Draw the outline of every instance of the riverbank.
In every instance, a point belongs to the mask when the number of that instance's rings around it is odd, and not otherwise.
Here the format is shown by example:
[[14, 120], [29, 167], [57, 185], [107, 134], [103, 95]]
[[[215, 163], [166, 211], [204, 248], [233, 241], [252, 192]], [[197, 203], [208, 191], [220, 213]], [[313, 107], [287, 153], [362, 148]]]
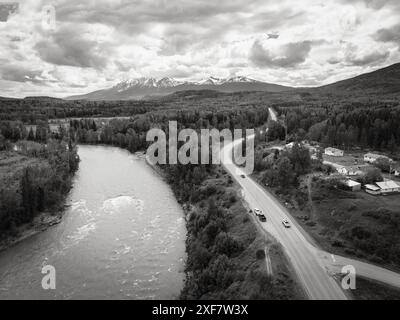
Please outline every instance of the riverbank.
[[72, 179], [79, 165], [79, 159], [76, 148], [70, 144], [69, 148], [65, 142], [57, 140], [49, 140], [47, 144], [21, 140], [19, 143], [20, 151], [8, 150], [0, 151], [0, 252], [30, 237], [39, 233], [60, 222], [62, 214], [65, 208], [65, 200], [72, 187]]
[[62, 220], [62, 212], [61, 210], [53, 213], [44, 212], [35, 217], [32, 222], [24, 224], [16, 228], [16, 230], [11, 234], [4, 239], [0, 240], [0, 252], [4, 251], [25, 240], [42, 232], [55, 225], [59, 224]]

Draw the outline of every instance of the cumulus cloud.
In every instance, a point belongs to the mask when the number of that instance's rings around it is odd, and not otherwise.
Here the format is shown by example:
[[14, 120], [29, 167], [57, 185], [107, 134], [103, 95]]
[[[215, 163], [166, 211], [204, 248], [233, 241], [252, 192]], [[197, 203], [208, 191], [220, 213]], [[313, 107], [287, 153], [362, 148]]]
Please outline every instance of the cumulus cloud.
[[27, 93], [46, 94], [60, 93], [63, 97], [109, 87], [122, 79], [144, 76], [159, 77], [169, 76], [184, 80], [197, 80], [211, 76], [224, 77], [235, 74], [247, 76], [264, 81], [294, 86], [321, 84], [350, 76], [400, 60], [398, 17], [400, 13], [400, 0], [337, 0], [333, 1], [309, 0], [300, 1], [290, 0], [249, 0], [245, 3], [241, 0], [221, 0], [217, 1], [201, 0], [157, 0], [153, 1], [125, 0], [52, 0], [56, 10], [56, 27], [54, 31], [43, 30], [41, 13], [48, 0], [23, 0], [14, 14], [8, 16], [6, 21], [0, 22], [0, 75], [0, 90], [10, 90], [10, 83], [15, 85], [15, 95], [23, 95]]
[[359, 66], [372, 65], [377, 64], [383, 62], [388, 58], [390, 53], [386, 51], [387, 52], [381, 52], [375, 51], [377, 52], [372, 52], [362, 56], [351, 55], [346, 58], [346, 62], [352, 65]]
[[312, 48], [312, 41], [305, 41], [293, 43], [289, 43], [281, 46], [277, 52], [272, 52], [271, 50], [264, 48], [260, 41], [256, 40], [253, 45], [250, 51], [250, 59], [256, 66], [261, 67], [276, 67], [287, 68], [294, 67], [306, 61], [307, 58]]
[[7, 2], [3, 3], [0, 3], [0, 22], [4, 22], [8, 20], [9, 16], [16, 13], [18, 10], [19, 4], [16, 2]]
[[400, 24], [397, 24], [389, 28], [383, 28], [378, 30], [374, 36], [377, 41], [384, 42], [392, 42], [396, 43], [400, 45]]
[[44, 76], [43, 71], [39, 70], [31, 69], [30, 68], [16, 65], [7, 65], [2, 67], [0, 73], [1, 71], [1, 79], [9, 81], [22, 82], [32, 82], [37, 84], [46, 82], [48, 80]]
[[94, 40], [88, 39], [83, 36], [79, 29], [69, 27], [67, 28], [62, 28], [36, 44], [34, 48], [36, 49], [41, 59], [52, 64], [58, 65], [88, 68], [90, 67], [102, 69], [106, 66], [108, 59], [108, 49], [103, 45]]

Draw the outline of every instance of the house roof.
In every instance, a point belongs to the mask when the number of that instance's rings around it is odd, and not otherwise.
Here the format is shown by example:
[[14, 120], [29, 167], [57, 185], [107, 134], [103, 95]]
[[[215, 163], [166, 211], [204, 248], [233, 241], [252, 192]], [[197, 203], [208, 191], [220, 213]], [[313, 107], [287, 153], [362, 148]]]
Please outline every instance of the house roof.
[[344, 151], [336, 148], [330, 147], [327, 148], [325, 148], [325, 151], [331, 151], [336, 152], [334, 151], [342, 152]]
[[363, 156], [365, 157], [374, 158], [376, 159], [381, 158], [385, 158], [389, 159], [389, 157], [386, 157], [388, 156], [372, 153], [368, 153]]
[[399, 186], [395, 181], [389, 180], [387, 180], [383, 182], [379, 182], [375, 183], [383, 190], [388, 189], [400, 188], [400, 184]]
[[378, 186], [370, 184], [365, 185], [366, 188], [373, 191], [379, 191], [380, 189]]
[[361, 169], [361, 167], [357, 165], [352, 165], [354, 166], [349, 165], [351, 166], [343, 166], [339, 169], [346, 169], [348, 171], [360, 171]]
[[348, 187], [353, 187], [361, 185], [361, 184], [355, 181], [351, 180], [346, 180], [345, 183]]

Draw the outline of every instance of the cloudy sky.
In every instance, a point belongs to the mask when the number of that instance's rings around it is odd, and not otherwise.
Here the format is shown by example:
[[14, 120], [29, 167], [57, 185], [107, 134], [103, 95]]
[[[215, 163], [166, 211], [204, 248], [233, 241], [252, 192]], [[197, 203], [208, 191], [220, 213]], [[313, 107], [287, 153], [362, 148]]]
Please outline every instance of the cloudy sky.
[[199, 80], [210, 76], [223, 77], [238, 75], [251, 77], [258, 80], [292, 86], [314, 86], [329, 83], [395, 63], [400, 61], [400, 0], [394, 0], [245, 0], [154, 0], [150, 1], [120, 0], [59, 0], [55, 1], [21, 0], [16, 7], [0, 3], [0, 95], [20, 97], [30, 95], [69, 96], [109, 87], [122, 80], [144, 76], [158, 78], [167, 76], [182, 80]]

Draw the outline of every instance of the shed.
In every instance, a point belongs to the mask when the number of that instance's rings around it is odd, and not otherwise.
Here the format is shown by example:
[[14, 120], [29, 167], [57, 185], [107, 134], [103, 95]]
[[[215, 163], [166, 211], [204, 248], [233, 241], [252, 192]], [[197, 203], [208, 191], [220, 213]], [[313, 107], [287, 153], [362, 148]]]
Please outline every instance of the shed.
[[325, 154], [328, 155], [337, 157], [341, 157], [344, 156], [344, 151], [336, 148], [329, 147], [325, 149]]
[[377, 160], [381, 158], [389, 160], [391, 163], [393, 160], [386, 156], [378, 154], [372, 153], [368, 153], [364, 155], [364, 161], [369, 163], [373, 163], [377, 161]]
[[380, 188], [377, 186], [372, 184], [368, 184], [364, 186], [366, 192], [373, 195], [379, 195], [380, 193]]
[[348, 189], [349, 188], [352, 191], [360, 191], [361, 189], [361, 183], [355, 182], [357, 181], [351, 180], [350, 179], [345, 181], [344, 182], [344, 183]]

